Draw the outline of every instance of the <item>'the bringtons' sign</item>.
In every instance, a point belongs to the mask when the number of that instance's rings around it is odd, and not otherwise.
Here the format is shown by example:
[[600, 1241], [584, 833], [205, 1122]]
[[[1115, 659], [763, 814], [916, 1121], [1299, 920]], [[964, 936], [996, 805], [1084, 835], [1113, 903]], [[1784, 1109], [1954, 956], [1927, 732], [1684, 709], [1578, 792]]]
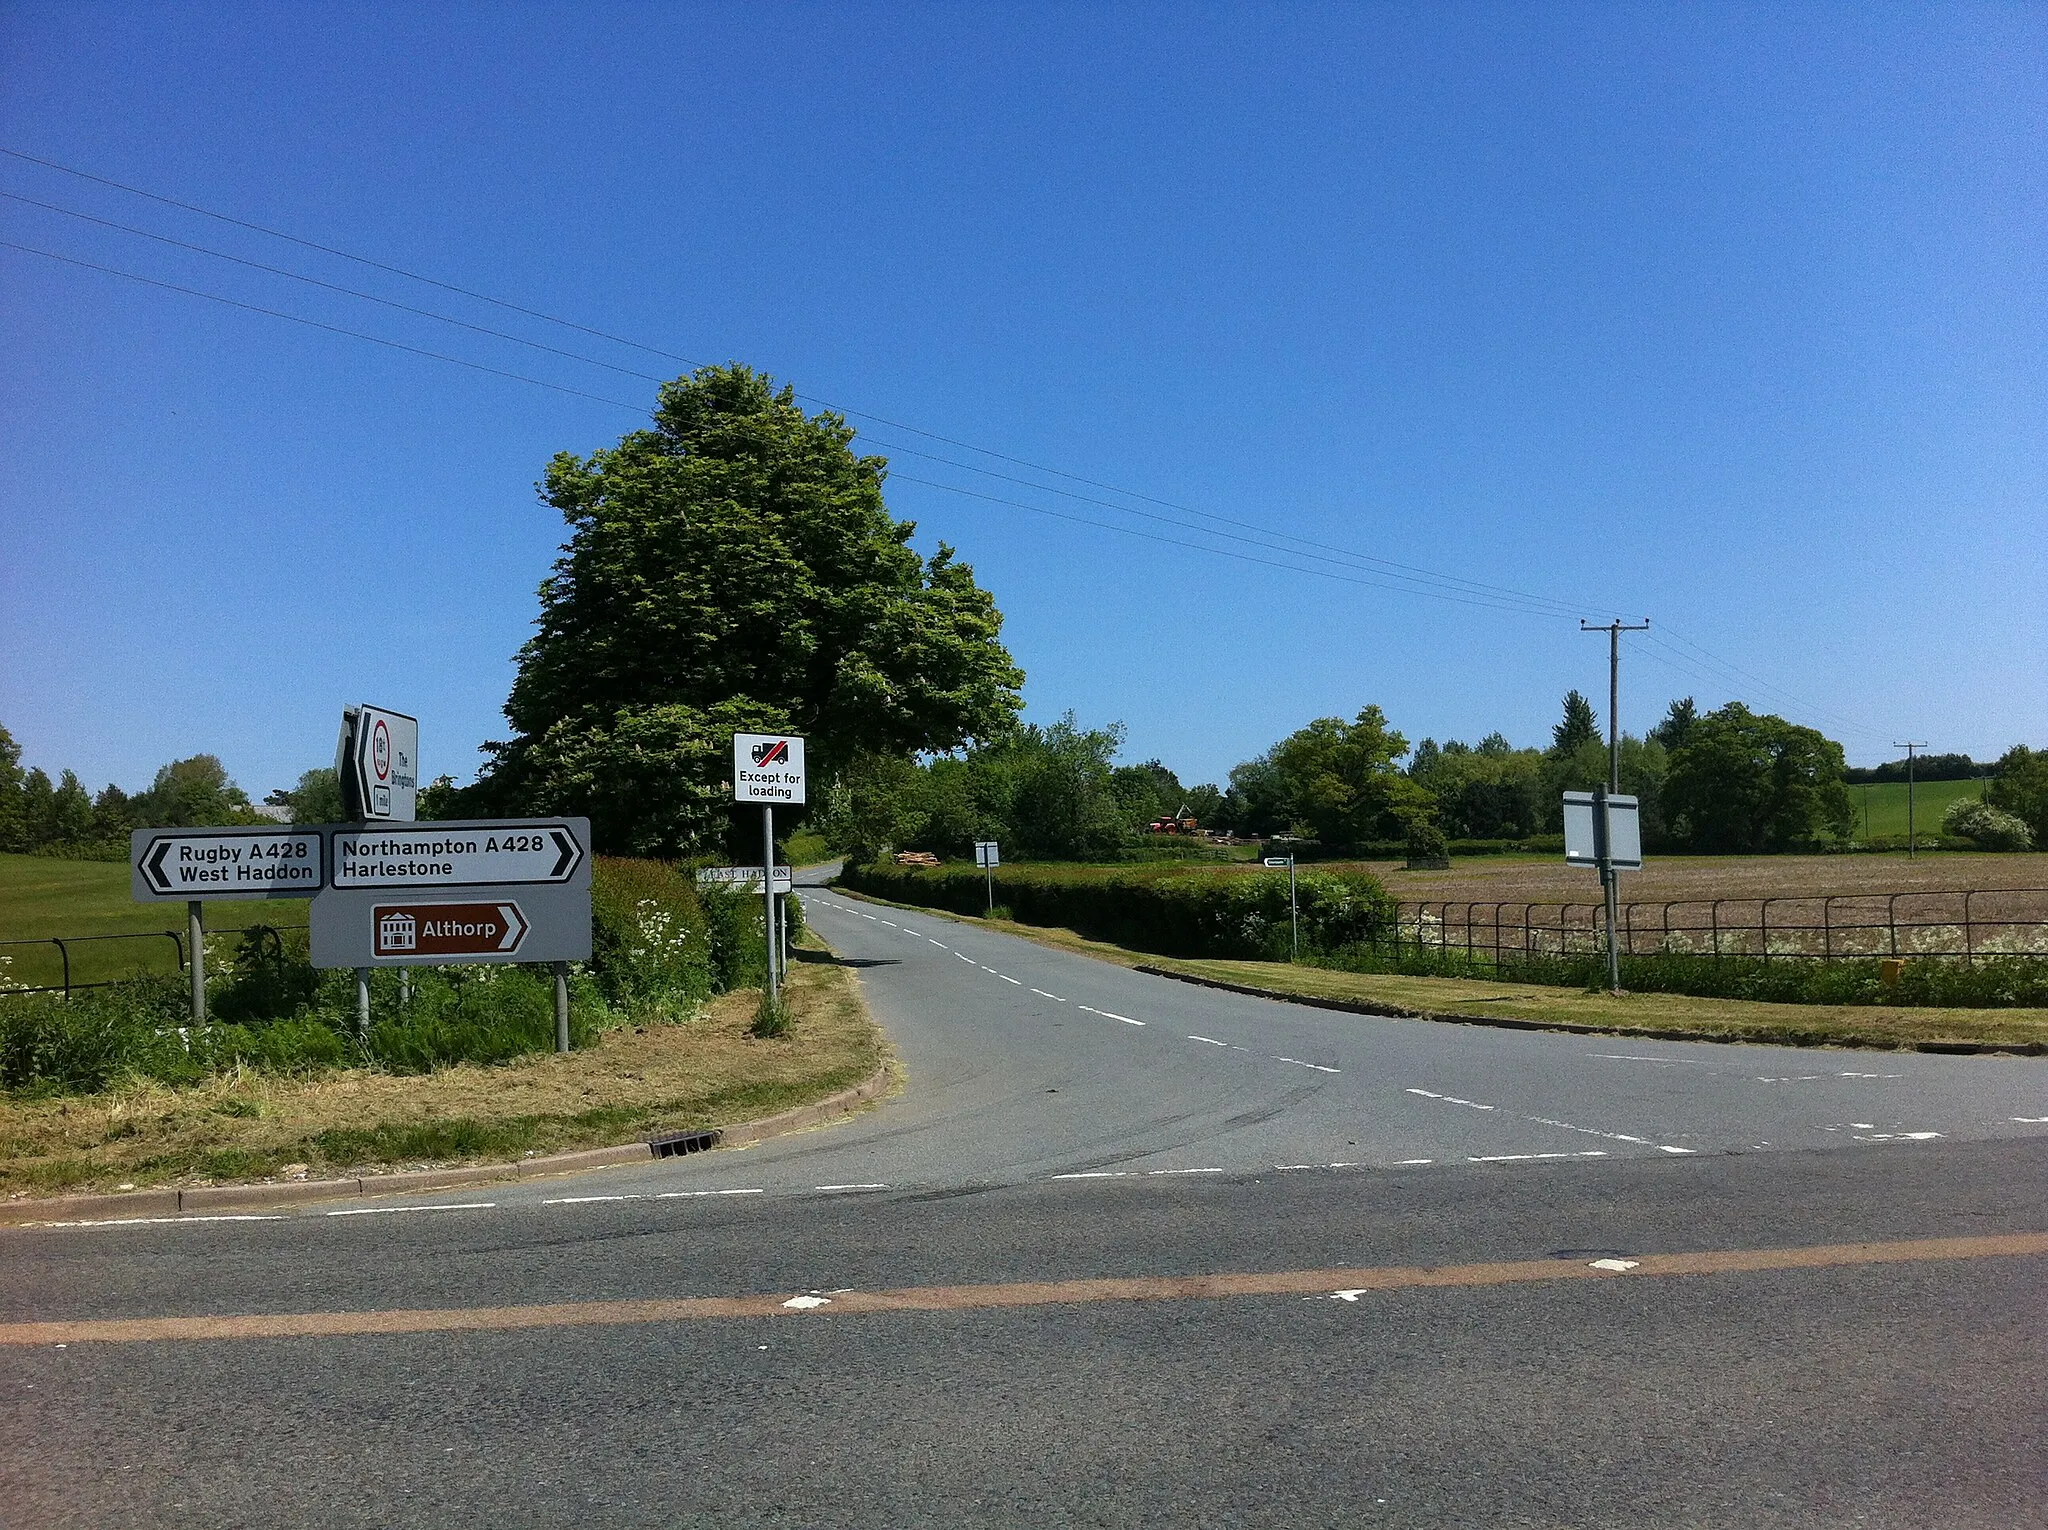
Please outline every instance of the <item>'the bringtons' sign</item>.
[[735, 734], [732, 775], [736, 802], [778, 805], [800, 805], [806, 802], [804, 739], [788, 735]]

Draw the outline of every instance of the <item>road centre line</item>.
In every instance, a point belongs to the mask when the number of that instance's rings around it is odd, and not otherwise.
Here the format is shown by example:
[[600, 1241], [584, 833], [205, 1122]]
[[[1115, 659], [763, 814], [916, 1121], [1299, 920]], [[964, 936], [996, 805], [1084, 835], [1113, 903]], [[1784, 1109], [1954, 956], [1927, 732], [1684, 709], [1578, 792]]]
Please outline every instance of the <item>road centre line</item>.
[[495, 1209], [498, 1203], [452, 1203], [421, 1206], [394, 1206], [333, 1210], [322, 1213], [328, 1217], [346, 1217], [421, 1212], [470, 1210], [477, 1209]]
[[208, 1215], [145, 1217], [59, 1221], [25, 1224], [45, 1228], [72, 1228], [200, 1223], [271, 1221], [285, 1219], [284, 1214], [214, 1214]]
[[1278, 1060], [1283, 1062], [1332, 1074], [1341, 1073], [1340, 1069], [1316, 1064], [1274, 1054], [1272, 1060]]
[[1203, 1036], [1190, 1034], [1186, 1039], [1207, 1044], [1223, 1047], [1229, 1047], [1228, 1043]]
[[830, 1184], [814, 1186], [814, 1190], [835, 1192], [883, 1190], [891, 1187], [885, 1183], [859, 1183], [857, 1184]]
[[41, 1321], [0, 1324], [0, 1346], [37, 1347], [59, 1344], [268, 1339], [524, 1330], [774, 1317], [791, 1321], [887, 1313], [1006, 1309], [1114, 1301], [1161, 1301], [1372, 1293], [1423, 1288], [1484, 1288], [1543, 1282], [1639, 1280], [1666, 1277], [1809, 1270], [2048, 1255], [2048, 1232], [1986, 1236], [1661, 1254], [1630, 1251], [1626, 1272], [1571, 1258], [1434, 1266], [1340, 1268], [1096, 1278], [835, 1291], [827, 1305], [791, 1307], [789, 1291], [735, 1296], [607, 1300], [516, 1306], [299, 1312]]
[[953, 951], [957, 958], [972, 964], [978, 965], [971, 956], [961, 952]]
[[1021, 981], [1005, 974], [997, 973], [998, 977], [1017, 986], [1024, 986]]
[[1586, 1150], [1577, 1152], [1548, 1152], [1517, 1154], [1477, 1156], [1468, 1155], [1467, 1161], [1477, 1163], [1533, 1161], [1547, 1159], [1562, 1159], [1610, 1156], [1603, 1150]]
[[879, 922], [878, 917], [871, 914], [863, 913], [862, 912], [861, 917], [868, 919], [873, 922]]
[[1692, 1155], [1696, 1150], [1651, 1143], [1648, 1139], [1627, 1134], [1608, 1132], [1576, 1125], [1559, 1120], [1531, 1116], [1526, 1118], [1533, 1122], [1566, 1130], [1644, 1146], [1657, 1146], [1661, 1152], [1677, 1155]]
[[1491, 1111], [1498, 1108], [1492, 1105], [1483, 1104], [1460, 1098], [1437, 1093], [1421, 1088], [1409, 1087], [1404, 1092], [1444, 1102], [1475, 1109]]
[[1034, 987], [1029, 990], [1035, 994], [1059, 1002], [1067, 1002], [1059, 996]]
[[925, 937], [930, 943], [943, 949], [951, 949], [943, 943], [931, 937]]
[[1145, 1026], [1147, 1022], [1130, 1018], [1113, 1012], [1105, 1011], [1086, 1005], [1077, 1005], [1081, 1010], [1135, 1026]]

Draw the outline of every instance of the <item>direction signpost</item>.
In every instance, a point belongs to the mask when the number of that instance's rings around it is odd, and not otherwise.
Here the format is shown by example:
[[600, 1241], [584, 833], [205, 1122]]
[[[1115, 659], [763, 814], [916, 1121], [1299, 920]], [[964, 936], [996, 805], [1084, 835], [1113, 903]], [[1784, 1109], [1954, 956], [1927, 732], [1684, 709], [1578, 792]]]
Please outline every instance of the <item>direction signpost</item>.
[[740, 733], [733, 737], [733, 774], [734, 800], [739, 803], [759, 803], [763, 806], [765, 930], [768, 949], [767, 976], [769, 1004], [779, 1004], [780, 962], [776, 897], [773, 812], [776, 803], [800, 807], [806, 800], [805, 741], [800, 736]]
[[1262, 857], [1263, 865], [1270, 868], [1285, 867], [1289, 873], [1289, 887], [1291, 946], [1292, 959], [1298, 959], [1299, 944], [1296, 863], [1291, 851], [1286, 857]]
[[131, 897], [136, 901], [170, 901], [187, 903], [191, 1008], [194, 1024], [204, 1024], [206, 1012], [203, 899], [234, 900], [311, 897], [322, 888], [324, 877], [324, 839], [320, 829], [266, 828], [137, 829], [131, 833]]
[[1590, 792], [1565, 792], [1563, 798], [1567, 864], [1598, 868], [1605, 901], [1606, 944], [1611, 992], [1620, 993], [1617, 932], [1619, 871], [1642, 869], [1639, 806], [1637, 797], [1616, 794], [1603, 785]]
[[988, 911], [993, 912], [993, 870], [1000, 865], [999, 843], [995, 841], [976, 841], [974, 847], [976, 864], [986, 872]]
[[[695, 874], [697, 885], [701, 888], [718, 887], [734, 887], [754, 891], [759, 890], [762, 877], [761, 867], [752, 866], [698, 868]], [[779, 895], [788, 895], [793, 889], [793, 869], [787, 866], [778, 865], [773, 868], [774, 891]]]

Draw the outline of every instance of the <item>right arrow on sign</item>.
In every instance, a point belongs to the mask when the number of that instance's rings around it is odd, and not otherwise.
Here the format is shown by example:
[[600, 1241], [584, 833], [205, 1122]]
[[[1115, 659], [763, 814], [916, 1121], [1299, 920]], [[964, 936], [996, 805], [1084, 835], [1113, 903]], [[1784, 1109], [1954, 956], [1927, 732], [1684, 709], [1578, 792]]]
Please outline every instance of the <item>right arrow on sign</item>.
[[516, 949], [526, 930], [527, 925], [517, 905], [507, 903], [498, 905], [498, 910], [506, 926], [506, 932], [499, 944], [499, 950], [508, 952]]

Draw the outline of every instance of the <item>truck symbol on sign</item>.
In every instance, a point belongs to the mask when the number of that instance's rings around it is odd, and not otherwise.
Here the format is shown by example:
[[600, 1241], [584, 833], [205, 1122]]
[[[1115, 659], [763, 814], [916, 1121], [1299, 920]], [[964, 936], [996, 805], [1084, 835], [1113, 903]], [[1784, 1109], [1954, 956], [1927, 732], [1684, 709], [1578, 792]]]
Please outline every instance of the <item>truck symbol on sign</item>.
[[783, 739], [761, 741], [753, 745], [750, 752], [754, 763], [758, 766], [787, 763], [789, 758], [788, 740]]

